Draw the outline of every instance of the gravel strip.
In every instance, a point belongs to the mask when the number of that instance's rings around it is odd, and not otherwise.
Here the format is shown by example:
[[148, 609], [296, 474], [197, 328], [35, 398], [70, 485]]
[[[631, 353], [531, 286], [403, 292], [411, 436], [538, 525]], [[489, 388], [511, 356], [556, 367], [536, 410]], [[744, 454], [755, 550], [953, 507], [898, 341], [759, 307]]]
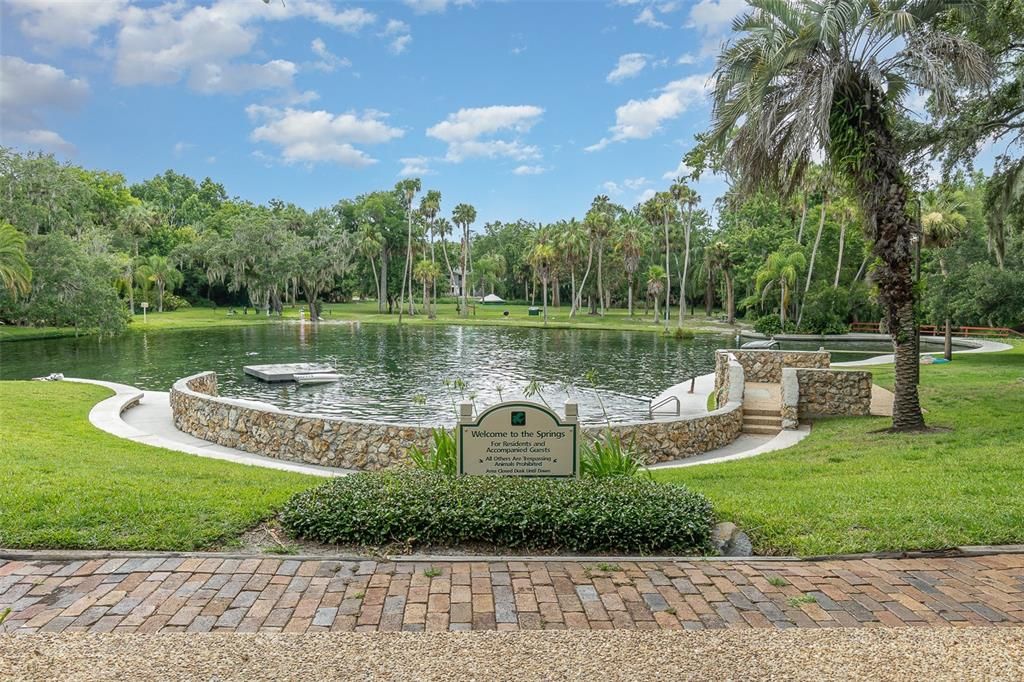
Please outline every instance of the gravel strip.
[[1024, 628], [954, 629], [915, 628], [891, 630], [830, 630], [663, 632], [627, 631], [596, 632], [352, 633], [225, 635], [133, 635], [72, 633], [62, 635], [0, 636], [0, 668], [10, 680], [245, 680], [298, 679], [421, 680], [656, 680], [664, 679], [909, 680], [1024, 680]]

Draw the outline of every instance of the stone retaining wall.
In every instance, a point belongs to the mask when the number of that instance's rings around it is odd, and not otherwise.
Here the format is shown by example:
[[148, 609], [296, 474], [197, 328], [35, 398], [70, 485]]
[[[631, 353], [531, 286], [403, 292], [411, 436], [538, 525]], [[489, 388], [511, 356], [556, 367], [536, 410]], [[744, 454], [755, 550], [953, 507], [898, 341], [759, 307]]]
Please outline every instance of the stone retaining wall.
[[872, 386], [872, 373], [865, 371], [845, 371], [818, 369], [795, 369], [799, 390], [798, 413], [801, 419], [819, 416], [841, 415], [846, 416], [862, 416], [870, 414]]
[[[169, 393], [175, 428], [204, 440], [252, 453], [284, 460], [351, 469], [375, 470], [408, 464], [407, 450], [414, 444], [426, 450], [432, 442], [430, 427], [399, 425], [358, 421], [285, 411], [265, 403], [219, 397], [215, 372], [204, 372], [176, 381]], [[705, 452], [731, 443], [740, 433], [742, 426], [742, 369], [734, 363], [733, 372], [741, 378], [725, 393], [722, 407], [708, 414], [671, 420], [614, 424], [609, 428], [626, 442], [633, 442], [639, 451], [646, 454], [650, 463], [667, 461]], [[585, 426], [582, 432], [597, 436], [607, 427]]]
[[827, 369], [830, 365], [830, 353], [826, 351], [789, 351], [732, 349], [716, 351], [716, 377], [720, 366], [727, 364], [730, 354], [743, 367], [746, 382], [769, 383], [781, 383], [782, 367], [822, 369]]
[[432, 441], [429, 428], [424, 427], [355, 421], [279, 410], [268, 404], [217, 397], [216, 372], [205, 372], [177, 381], [169, 394], [175, 428], [204, 440], [252, 453], [284, 460], [327, 466], [365, 470], [375, 470], [407, 463], [407, 450], [414, 445], [426, 449]]

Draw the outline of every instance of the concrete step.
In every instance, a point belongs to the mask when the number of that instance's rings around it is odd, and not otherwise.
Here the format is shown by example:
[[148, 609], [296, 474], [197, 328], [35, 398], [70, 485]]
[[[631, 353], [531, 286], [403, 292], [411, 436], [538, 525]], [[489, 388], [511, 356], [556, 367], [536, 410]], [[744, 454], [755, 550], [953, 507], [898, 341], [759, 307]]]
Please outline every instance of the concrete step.
[[774, 417], [781, 417], [781, 411], [778, 409], [760, 409], [744, 407], [744, 415]]
[[744, 425], [751, 425], [774, 426], [781, 428], [782, 421], [781, 416], [750, 416], [744, 413], [743, 422]]
[[781, 430], [781, 426], [757, 425], [744, 423], [741, 429], [743, 433], [758, 434], [767, 434], [771, 435], [778, 434]]

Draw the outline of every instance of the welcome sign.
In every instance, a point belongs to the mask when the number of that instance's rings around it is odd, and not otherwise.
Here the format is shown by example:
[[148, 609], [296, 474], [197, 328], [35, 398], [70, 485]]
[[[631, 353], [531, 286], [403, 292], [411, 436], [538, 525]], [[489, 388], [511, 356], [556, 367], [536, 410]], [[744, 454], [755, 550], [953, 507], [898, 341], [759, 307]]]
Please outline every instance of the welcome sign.
[[483, 475], [570, 478], [578, 476], [578, 406], [574, 403], [567, 403], [565, 420], [545, 406], [528, 402], [506, 402], [488, 408], [474, 420], [470, 403], [460, 403], [460, 419], [456, 431], [460, 475]]

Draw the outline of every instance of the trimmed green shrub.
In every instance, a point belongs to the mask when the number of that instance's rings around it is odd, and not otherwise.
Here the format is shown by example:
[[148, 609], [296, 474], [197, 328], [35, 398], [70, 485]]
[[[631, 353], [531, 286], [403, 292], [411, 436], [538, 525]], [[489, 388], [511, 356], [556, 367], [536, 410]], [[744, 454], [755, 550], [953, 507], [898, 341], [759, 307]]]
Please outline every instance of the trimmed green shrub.
[[793, 321], [787, 320], [785, 328], [783, 329], [779, 316], [775, 314], [768, 314], [760, 317], [754, 322], [754, 330], [759, 333], [770, 337], [782, 333], [792, 333], [796, 331], [796, 326]]
[[467, 543], [483, 543], [502, 548], [522, 548], [576, 551], [611, 551], [636, 553], [709, 551], [714, 516], [708, 499], [679, 485], [664, 485], [639, 477], [571, 480], [473, 476], [454, 478], [418, 471], [360, 473], [336, 479], [292, 497], [280, 515], [283, 525], [296, 536], [323, 543], [382, 546], [394, 543], [451, 546]]

